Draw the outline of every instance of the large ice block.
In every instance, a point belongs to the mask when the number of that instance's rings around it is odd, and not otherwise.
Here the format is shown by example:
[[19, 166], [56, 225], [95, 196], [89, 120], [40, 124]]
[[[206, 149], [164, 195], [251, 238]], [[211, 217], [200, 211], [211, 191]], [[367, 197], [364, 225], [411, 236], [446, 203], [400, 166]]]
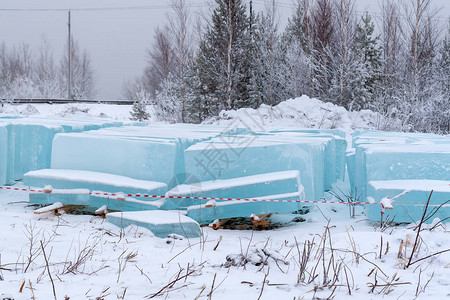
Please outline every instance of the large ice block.
[[[197, 197], [220, 198], [254, 198], [277, 194], [296, 193], [298, 200], [304, 196], [304, 192], [303, 187], [300, 181], [300, 175], [298, 171], [283, 171], [229, 179], [207, 181], [186, 185], [179, 185], [169, 191], [165, 196], [172, 197]], [[167, 205], [172, 208], [186, 208], [189, 206], [203, 204], [209, 200], [178, 198], [167, 198]]]
[[389, 147], [374, 145], [357, 148], [355, 157], [357, 166], [356, 169], [356, 186], [362, 198], [366, 195], [367, 181], [387, 180], [416, 179], [441, 180], [450, 180], [450, 145], [436, 144], [426, 146], [410, 144], [411, 145], [393, 145]]
[[51, 154], [52, 150], [52, 142], [55, 134], [63, 132], [70, 132], [88, 130], [111, 126], [121, 126], [121, 122], [93, 119], [75, 120], [56, 118], [34, 117], [26, 117], [12, 118], [0, 118], [0, 125], [6, 126], [7, 132], [7, 141], [8, 145], [6, 163], [6, 178], [3, 183], [13, 184], [16, 180], [22, 179], [23, 174], [28, 171], [50, 167]]
[[167, 186], [165, 183], [149, 181], [139, 180], [132, 178], [111, 174], [79, 170], [42, 169], [43, 170], [30, 171], [24, 175], [24, 184], [28, 186], [36, 187], [40, 188], [49, 185], [57, 189], [87, 189], [91, 191], [95, 190], [113, 193], [120, 192], [131, 194], [139, 194], [164, 195], [167, 191]]
[[356, 194], [363, 202], [367, 194], [367, 185], [368, 181], [411, 179], [440, 180], [450, 180], [450, 138], [433, 134], [407, 133], [370, 131], [366, 132], [355, 132], [352, 143], [355, 147], [353, 151], [349, 152], [348, 161], [348, 168], [350, 181], [352, 189], [352, 194]]
[[7, 154], [8, 144], [7, 131], [6, 126], [2, 126], [0, 123], [0, 185], [2, 185], [6, 184], [6, 180], [7, 160]]
[[131, 225], [134, 225], [146, 228], [153, 232], [154, 235], [161, 238], [165, 238], [170, 234], [177, 234], [189, 238], [201, 236], [201, 230], [199, 224], [194, 220], [178, 212], [165, 211], [161, 210], [157, 210], [153, 211], [127, 212], [108, 213], [106, 216], [107, 221], [119, 227], [124, 228]]
[[324, 169], [326, 148], [332, 139], [323, 137], [318, 138], [305, 136], [301, 137], [293, 136], [261, 135], [241, 135], [215, 138], [192, 146], [185, 151], [186, 171], [195, 175], [198, 181], [207, 181], [219, 179], [227, 179], [280, 171], [295, 170], [300, 172], [305, 190], [305, 196], [307, 200], [319, 200], [325, 190]]
[[[381, 199], [388, 197], [391, 199], [397, 196], [400, 196], [393, 200], [393, 209], [386, 209], [384, 219], [388, 216], [394, 218], [394, 222], [403, 223], [408, 223], [420, 221], [424, 211], [426, 203], [432, 189], [433, 191], [428, 208], [427, 215], [439, 206], [450, 199], [450, 181], [430, 180], [390, 180], [388, 181], [369, 181], [368, 186], [368, 199], [380, 203]], [[367, 215], [370, 221], [379, 221], [381, 217], [381, 204], [372, 204], [367, 206]], [[450, 203], [439, 209], [433, 217], [427, 220], [427, 223], [432, 222], [434, 218], [440, 218], [442, 221], [450, 216]]]

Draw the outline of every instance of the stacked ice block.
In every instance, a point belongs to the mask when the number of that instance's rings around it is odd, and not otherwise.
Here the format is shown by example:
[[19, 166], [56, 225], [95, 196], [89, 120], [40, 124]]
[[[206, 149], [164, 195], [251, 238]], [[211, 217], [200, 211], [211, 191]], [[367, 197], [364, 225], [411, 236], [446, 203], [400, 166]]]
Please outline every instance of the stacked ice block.
[[[345, 134], [336, 130], [276, 130], [265, 132], [254, 132], [231, 125], [227, 127], [183, 124], [142, 126], [123, 126], [115, 122], [60, 120], [38, 118], [0, 119], [0, 137], [7, 141], [0, 146], [0, 158], [6, 155], [6, 171], [0, 174], [6, 181], [21, 178], [25, 172], [24, 184], [39, 187], [52, 184], [53, 192], [46, 194], [30, 194], [30, 202], [48, 204], [59, 201], [65, 204], [80, 204], [96, 208], [105, 204], [111, 209], [126, 211], [163, 209], [170, 210], [183, 210], [193, 218], [203, 222], [209, 222], [216, 218], [247, 217], [253, 213], [259, 214], [276, 212], [283, 213], [301, 209], [303, 205], [294, 201], [307, 200], [319, 200], [336, 181], [344, 177]], [[140, 198], [97, 195], [92, 191], [136, 193], [163, 195], [170, 189], [166, 196], [225, 198], [256, 198], [282, 200], [287, 202], [237, 201], [219, 200], [213, 205], [188, 198], [150, 201]]]
[[[450, 138], [432, 134], [404, 133], [368, 131], [366, 132], [355, 132], [353, 140], [354, 149], [347, 153], [347, 164], [353, 195], [364, 201], [368, 198], [377, 202], [381, 200], [381, 193], [385, 193], [387, 197], [413, 184], [421, 191], [425, 189], [421, 186], [421, 181], [429, 188], [424, 191], [432, 189], [432, 183], [438, 181], [450, 183]], [[408, 206], [408, 215], [417, 215], [425, 203], [427, 197], [418, 198], [418, 192], [413, 192], [414, 198], [420, 206]], [[396, 186], [389, 185], [391, 192], [384, 187], [378, 190], [369, 185], [369, 181], [377, 186], [376, 182], [390, 181], [397, 182]], [[368, 205], [368, 215], [373, 220], [379, 220], [379, 215], [375, 218], [380, 209], [374, 205]], [[412, 195], [400, 197], [394, 201], [400, 203], [405, 199], [410, 202]], [[407, 221], [405, 215], [397, 214], [397, 220]], [[446, 194], [449, 199], [450, 195]]]
[[[304, 189], [300, 182], [299, 171], [284, 171], [282, 172], [268, 173], [231, 179], [207, 181], [189, 185], [180, 185], [169, 191], [166, 195], [168, 197], [191, 197], [189, 198], [171, 198], [167, 199], [168, 208], [177, 209], [188, 209], [188, 216], [203, 224], [208, 224], [216, 219], [238, 217], [249, 217], [252, 213], [256, 214], [273, 213], [290, 213], [303, 208], [303, 204], [295, 201], [304, 200]], [[262, 200], [290, 200], [287, 202], [254, 201], [256, 197]], [[200, 199], [201, 197], [213, 198], [215, 199]]]

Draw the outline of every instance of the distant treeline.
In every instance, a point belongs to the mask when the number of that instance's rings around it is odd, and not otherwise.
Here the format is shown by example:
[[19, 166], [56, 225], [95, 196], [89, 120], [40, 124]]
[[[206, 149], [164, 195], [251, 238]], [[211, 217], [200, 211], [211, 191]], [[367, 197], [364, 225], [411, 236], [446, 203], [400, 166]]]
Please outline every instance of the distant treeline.
[[285, 29], [280, 31], [276, 0], [269, 0], [265, 12], [254, 12], [251, 1], [233, 0], [215, 0], [212, 15], [202, 19], [194, 19], [185, 0], [172, 0], [172, 11], [166, 24], [155, 31], [155, 42], [148, 51], [148, 63], [142, 75], [124, 86], [124, 96], [129, 99], [156, 102], [160, 118], [174, 122], [198, 122], [215, 115], [224, 109], [236, 109], [244, 107], [257, 107], [262, 104], [275, 105], [284, 100], [304, 94], [341, 105], [350, 110], [371, 109], [387, 117], [380, 129], [438, 132], [447, 132], [450, 112], [450, 32], [449, 21], [438, 17], [431, 0], [413, 0], [409, 1], [379, 0], [380, 10], [375, 19], [367, 12], [362, 13], [355, 10], [355, 0], [298, 0]]
[[[18, 46], [8, 46], [3, 42], [0, 46], [0, 99], [4, 99], [8, 101], [19, 98], [39, 98], [52, 99], [59, 98], [68, 99], [68, 51], [67, 44], [65, 54], [59, 61], [55, 61], [49, 42], [44, 38], [37, 54], [33, 54], [29, 45], [24, 43]], [[71, 61], [70, 68], [72, 85], [70, 99], [92, 99], [95, 95], [95, 87], [93, 71], [91, 64], [90, 58], [86, 50], [81, 51], [78, 42], [71, 40]]]

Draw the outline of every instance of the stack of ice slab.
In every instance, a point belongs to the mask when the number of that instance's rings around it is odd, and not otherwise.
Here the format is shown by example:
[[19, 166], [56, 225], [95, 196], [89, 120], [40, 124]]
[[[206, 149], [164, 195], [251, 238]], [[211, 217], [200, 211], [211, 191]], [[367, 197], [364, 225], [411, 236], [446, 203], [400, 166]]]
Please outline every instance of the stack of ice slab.
[[13, 184], [17, 180], [21, 179], [23, 174], [31, 170], [41, 169], [50, 167], [52, 148], [52, 142], [54, 137], [57, 133], [68, 132], [77, 132], [115, 126], [121, 126], [123, 123], [109, 120], [89, 119], [78, 120], [38, 117], [10, 117], [6, 118], [0, 118], [0, 157], [5, 155], [5, 146], [6, 148], [6, 158], [2, 159], [0, 163], [0, 184]]
[[[322, 197], [325, 190], [329, 188], [336, 180], [338, 175], [343, 174], [343, 170], [337, 170], [344, 167], [341, 162], [337, 163], [339, 157], [343, 157], [344, 149], [343, 147], [336, 147], [336, 140], [339, 139], [341, 146], [345, 145], [345, 141], [333, 134], [319, 134], [297, 131], [281, 131], [238, 135], [225, 135], [195, 144], [185, 151], [186, 172], [195, 174], [197, 182], [209, 181], [220, 179], [230, 179], [267, 173], [294, 170], [300, 171], [301, 182], [304, 187], [306, 200], [318, 200]], [[195, 183], [189, 179], [187, 183]]]
[[[180, 185], [171, 190], [166, 194], [168, 206], [173, 209], [188, 209], [188, 216], [204, 224], [208, 224], [216, 219], [238, 217], [249, 217], [252, 213], [256, 214], [275, 213], [290, 213], [302, 208], [302, 203], [296, 202], [304, 199], [304, 189], [300, 182], [300, 176], [298, 171], [283, 171], [223, 180], [215, 180], [202, 182], [189, 185]], [[257, 200], [269, 200], [290, 200], [288, 202], [254, 201]], [[201, 199], [202, 197], [215, 199]], [[175, 198], [177, 197], [190, 197], [188, 198]]]
[[[138, 180], [122, 176], [95, 172], [74, 170], [43, 169], [29, 172], [24, 175], [24, 184], [33, 187], [38, 187], [51, 186], [48, 193], [36, 192], [38, 193], [30, 193], [30, 203], [35, 204], [51, 204], [56, 202], [60, 202], [65, 205], [85, 205], [92, 209], [97, 209], [104, 205], [110, 210], [130, 211], [159, 209], [165, 202], [157, 198], [138, 198], [128, 197], [127, 194], [154, 195], [164, 195], [167, 191], [167, 185], [163, 183], [150, 181]], [[116, 195], [104, 195], [104, 192], [113, 193]]]
[[51, 169], [62, 169], [83, 170], [107, 173], [125, 176], [137, 179], [161, 182], [168, 184], [169, 188], [185, 182], [186, 178], [191, 176], [185, 172], [184, 150], [196, 143], [219, 135], [223, 133], [224, 128], [205, 126], [180, 124], [161, 125], [134, 127], [109, 128], [86, 132], [63, 134], [59, 134], [54, 138], [51, 165]]
[[[379, 202], [381, 193], [391, 197], [400, 190], [408, 188], [415, 183], [420, 192], [429, 191], [435, 181], [443, 181], [450, 185], [450, 139], [439, 135], [429, 134], [365, 131], [363, 132], [355, 132], [352, 143], [353, 149], [347, 153], [347, 163], [352, 192], [358, 198], [364, 201], [368, 198]], [[423, 195], [420, 199], [415, 197], [415, 203], [423, 205], [406, 207], [409, 215], [416, 215], [423, 210], [423, 206], [428, 197]], [[390, 191], [386, 190], [385, 184], [376, 182], [396, 181], [398, 186]], [[374, 209], [379, 212], [375, 205], [369, 205], [368, 214], [372, 220], [379, 220], [379, 214], [375, 219]], [[397, 222], [412, 221], [407, 215], [396, 214]], [[400, 203], [405, 199], [410, 199], [411, 195], [400, 197], [394, 201]], [[420, 182], [424, 183], [428, 188], [421, 187]], [[387, 186], [392, 187], [392, 183]], [[415, 191], [414, 195], [419, 195]]]

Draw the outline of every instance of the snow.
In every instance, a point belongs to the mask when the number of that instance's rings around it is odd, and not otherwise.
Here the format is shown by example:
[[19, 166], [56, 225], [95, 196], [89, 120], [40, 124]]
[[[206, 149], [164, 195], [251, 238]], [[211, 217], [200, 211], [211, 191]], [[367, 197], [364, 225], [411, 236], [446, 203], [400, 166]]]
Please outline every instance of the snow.
[[[140, 180], [118, 175], [90, 171], [76, 170], [50, 169], [40, 169], [42, 170], [31, 171], [25, 174], [24, 175], [26, 181], [31, 180], [35, 182], [41, 181], [46, 183], [50, 179], [52, 180], [78, 182], [82, 187], [82, 184], [97, 185], [108, 185], [118, 187], [125, 189], [137, 189], [148, 190], [161, 189], [167, 187], [164, 183]], [[35, 187], [40, 187], [39, 185]]]
[[277, 105], [272, 108], [267, 105], [261, 105], [258, 109], [244, 108], [238, 110], [222, 111], [219, 115], [203, 122], [205, 124], [211, 124], [228, 125], [236, 123], [257, 131], [264, 130], [269, 130], [273, 128], [305, 128], [328, 129], [338, 128], [346, 132], [350, 132], [357, 129], [374, 129], [382, 122], [383, 116], [368, 110], [363, 110], [356, 112], [349, 112], [343, 107], [303, 95], [299, 98], [286, 100]]
[[[356, 217], [350, 218], [347, 204], [315, 204], [306, 215], [273, 215], [273, 221], [286, 216], [291, 220], [304, 218], [305, 222], [290, 222], [279, 228], [261, 231], [245, 230], [213, 230], [208, 227], [201, 227], [202, 237], [179, 238], [184, 235], [183, 230], [158, 237], [144, 224], [179, 224], [184, 215], [175, 211], [169, 218], [158, 211], [132, 213], [124, 223], [124, 213], [116, 216], [116, 226], [98, 216], [65, 214], [58, 216], [51, 213], [34, 215], [34, 207], [28, 205], [28, 194], [21, 192], [0, 190], [0, 295], [16, 299], [53, 299], [52, 283], [48, 274], [48, 269], [52, 276], [57, 298], [84, 299], [141, 299], [162, 291], [156, 298], [183, 299], [243, 299], [292, 299], [298, 297], [306, 299], [325, 299], [333, 295], [338, 299], [424, 299], [435, 300], [448, 298], [450, 249], [448, 213], [423, 226], [420, 235], [421, 244], [412, 255], [416, 233], [415, 224], [381, 227], [379, 223], [368, 220], [366, 207], [356, 206]], [[232, 129], [238, 118], [251, 125], [253, 117], [264, 122], [260, 127], [254, 121], [253, 128], [269, 134], [266, 128], [307, 126], [313, 128], [341, 128], [347, 133], [356, 128], [376, 128], [375, 116], [372, 112], [350, 113], [341, 108], [303, 97], [280, 104], [285, 110], [271, 116], [268, 108], [222, 113], [220, 117], [209, 122]], [[406, 190], [412, 191], [394, 201], [393, 211], [399, 202], [414, 196], [415, 191], [425, 194], [429, 188], [435, 188], [437, 196], [448, 199], [446, 180], [422, 180], [412, 179], [398, 181], [382, 180], [369, 182], [381, 191], [392, 189], [392, 197]], [[429, 150], [439, 143], [445, 144], [436, 137], [424, 139], [422, 135], [406, 134], [393, 136], [382, 146], [395, 145], [396, 139], [403, 143], [420, 143]], [[105, 107], [104, 112], [121, 121], [129, 117], [129, 107], [125, 113], [122, 107]], [[333, 190], [338, 196], [341, 190], [343, 196], [351, 194], [348, 183], [338, 181]], [[61, 114], [55, 106], [35, 106], [40, 113], [51, 115]], [[276, 139], [291, 141], [296, 135], [278, 133]], [[134, 138], [138, 140], [146, 135], [139, 128], [129, 127], [136, 131]], [[85, 113], [77, 112], [70, 117], [91, 118]], [[333, 195], [325, 193], [325, 201], [337, 201]], [[50, 195], [59, 196], [60, 189], [53, 189]], [[41, 240], [48, 260], [48, 267], [42, 252]], [[336, 167], [324, 163], [324, 167], [335, 171]], [[371, 206], [380, 208], [378, 197]], [[302, 261], [308, 251], [311, 246], [309, 259]], [[411, 254], [413, 265], [406, 267]], [[379, 133], [373, 133], [373, 139], [380, 139]], [[328, 276], [323, 265], [330, 266]], [[214, 132], [211, 126], [204, 131]], [[338, 280], [333, 284], [334, 274]], [[140, 221], [144, 226], [135, 226]]]
[[430, 191], [432, 190], [436, 192], [445, 192], [450, 193], [450, 181], [438, 180], [389, 180], [387, 181], [369, 181], [369, 184], [376, 189], [398, 189], [399, 187], [405, 189], [409, 191], [411, 190], [420, 191]]
[[[212, 297], [216, 299], [245, 298], [257, 299], [262, 291], [262, 299], [291, 299], [302, 295], [306, 300], [314, 297], [327, 298], [334, 288], [322, 287], [322, 276], [308, 284], [308, 275], [305, 282], [296, 283], [300, 271], [298, 263], [304, 248], [304, 242], [314, 240], [314, 248], [306, 270], [311, 271], [318, 261], [314, 256], [328, 222], [316, 208], [307, 216], [312, 222], [297, 223], [270, 231], [257, 231], [213, 230], [204, 226], [202, 238], [177, 239], [173, 237], [159, 238], [143, 227], [129, 226], [122, 230], [98, 217], [65, 214], [61, 216], [32, 214], [34, 209], [19, 201], [26, 200], [26, 194], [8, 191], [0, 193], [0, 227], [3, 233], [0, 237], [1, 271], [0, 292], [11, 295], [15, 300], [30, 299], [33, 293], [37, 299], [53, 299], [52, 285], [47, 273], [44, 257], [40, 252], [25, 273], [30, 242], [28, 233], [32, 227], [35, 238], [44, 242], [46, 252], [58, 299], [66, 295], [72, 299], [94, 299], [102, 295], [107, 299], [116, 299], [125, 293], [125, 299], [140, 299], [157, 292], [174, 279], [181, 269], [184, 276], [188, 269], [195, 272], [186, 278], [175, 283], [173, 287], [156, 298], [183, 299], [193, 299], [204, 289], [200, 299], [206, 299], [216, 276]], [[336, 299], [414, 299], [419, 284], [419, 299], [442, 299], [449, 296], [447, 287], [450, 283], [448, 273], [450, 253], [446, 252], [415, 264], [405, 270], [403, 266], [410, 253], [416, 232], [404, 226], [392, 227], [385, 231], [373, 226], [358, 209], [355, 219], [349, 218], [347, 205], [320, 206], [323, 215], [330, 219], [330, 232], [336, 261], [345, 263], [352, 295], [349, 295], [344, 270], [340, 274], [340, 283], [335, 291]], [[421, 231], [421, 236], [428, 247], [420, 247], [413, 260], [450, 248], [447, 228], [443, 225]], [[395, 274], [400, 278], [395, 282], [408, 284], [392, 286], [392, 291], [387, 294], [378, 286], [372, 293], [370, 285], [375, 275], [380, 285], [391, 281]], [[240, 266], [226, 266], [227, 260], [241, 256], [243, 260]], [[398, 250], [401, 243], [408, 243], [405, 256], [398, 257]], [[77, 266], [68, 271], [84, 253], [88, 257]], [[352, 250], [362, 255], [357, 263]], [[330, 247], [326, 246], [326, 263], [328, 263]], [[145, 214], [140, 213], [136, 218], [146, 221]], [[24, 290], [19, 294], [19, 288], [25, 279]], [[136, 256], [128, 259], [123, 258], [133, 252]], [[39, 241], [31, 248], [39, 251]], [[264, 274], [268, 274], [263, 289]], [[383, 239], [383, 249], [379, 248]]]
[[263, 184], [267, 185], [272, 182], [276, 182], [281, 181], [292, 179], [297, 179], [297, 181], [300, 181], [300, 175], [298, 171], [294, 170], [290, 171], [286, 171], [267, 173], [224, 180], [222, 179], [208, 181], [204, 181], [199, 183], [187, 184], [182, 184], [177, 186], [166, 194], [170, 196], [176, 196], [181, 195], [203, 193], [215, 190], [226, 189], [230, 189], [239, 187], [248, 186], [259, 184]]
[[52, 118], [57, 117], [82, 119], [91, 118], [96, 118], [100, 120], [105, 119], [110, 119], [125, 122], [130, 122], [130, 112], [133, 105], [119, 105], [97, 104], [75, 103], [70, 104], [13, 104], [15, 105], [8, 104], [4, 104], [4, 107], [0, 107], [0, 113], [4, 116], [15, 116], [20, 115], [29, 116], [31, 111], [33, 115], [37, 115], [43, 117], [48, 117]]

